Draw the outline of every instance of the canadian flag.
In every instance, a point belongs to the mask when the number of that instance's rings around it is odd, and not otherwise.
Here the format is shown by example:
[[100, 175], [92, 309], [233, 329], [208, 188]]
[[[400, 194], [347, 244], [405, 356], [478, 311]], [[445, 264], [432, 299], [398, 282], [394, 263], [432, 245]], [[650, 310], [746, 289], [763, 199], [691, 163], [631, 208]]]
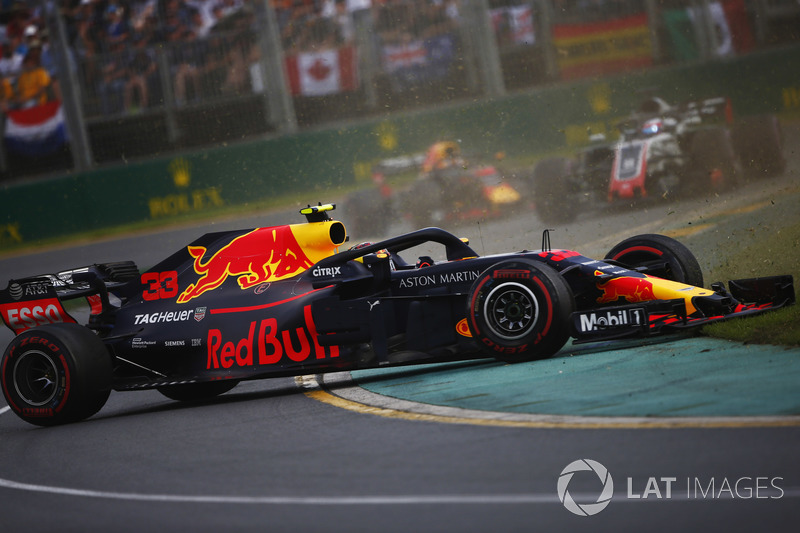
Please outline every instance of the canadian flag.
[[287, 69], [292, 95], [313, 96], [323, 96], [348, 91], [354, 91], [358, 89], [358, 73], [355, 49], [350, 47], [314, 52], [304, 52], [286, 58]]

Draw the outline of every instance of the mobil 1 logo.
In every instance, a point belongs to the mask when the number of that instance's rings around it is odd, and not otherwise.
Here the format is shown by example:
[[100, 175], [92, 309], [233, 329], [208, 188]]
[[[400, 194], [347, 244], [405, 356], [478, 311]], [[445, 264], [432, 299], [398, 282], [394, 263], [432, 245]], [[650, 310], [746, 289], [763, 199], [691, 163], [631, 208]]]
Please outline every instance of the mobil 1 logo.
[[622, 333], [626, 330], [633, 331], [646, 329], [648, 323], [647, 314], [644, 308], [626, 306], [622, 307], [615, 307], [572, 313], [572, 326], [576, 337], [590, 337], [595, 336], [602, 337], [612, 334]]

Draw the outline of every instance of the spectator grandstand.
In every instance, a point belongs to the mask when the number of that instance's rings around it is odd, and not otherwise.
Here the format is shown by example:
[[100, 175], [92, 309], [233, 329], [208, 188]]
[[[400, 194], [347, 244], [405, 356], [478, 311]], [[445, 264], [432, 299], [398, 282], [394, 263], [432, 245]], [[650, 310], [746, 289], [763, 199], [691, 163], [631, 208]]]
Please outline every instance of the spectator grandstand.
[[[98, 166], [190, 148], [279, 133], [326, 123], [521, 89], [561, 79], [603, 75], [671, 63], [704, 60], [799, 40], [800, 5], [790, 0], [76, 0], [31, 0], [3, 5], [0, 30], [0, 99], [5, 113], [21, 106], [18, 83], [26, 59], [47, 75], [47, 86], [36, 97], [38, 103], [62, 102], [66, 130], [81, 128], [86, 132], [50, 155], [32, 160], [6, 149], [0, 161], [0, 179]], [[619, 61], [614, 46], [625, 46], [625, 61]], [[479, 30], [485, 22], [490, 30], [491, 44]], [[622, 27], [628, 40], [622, 43], [613, 34]], [[279, 105], [282, 92], [290, 103], [288, 110]]]

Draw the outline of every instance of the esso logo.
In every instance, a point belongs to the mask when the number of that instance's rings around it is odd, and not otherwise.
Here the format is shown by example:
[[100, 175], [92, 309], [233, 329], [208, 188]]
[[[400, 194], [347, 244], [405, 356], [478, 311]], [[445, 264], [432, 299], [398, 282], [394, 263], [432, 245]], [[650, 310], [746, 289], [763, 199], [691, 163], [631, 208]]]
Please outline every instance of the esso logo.
[[45, 324], [64, 322], [64, 318], [59, 308], [53, 304], [43, 304], [30, 307], [19, 306], [21, 307], [10, 308], [5, 311], [5, 319], [7, 323], [15, 332], [19, 333], [28, 329]]

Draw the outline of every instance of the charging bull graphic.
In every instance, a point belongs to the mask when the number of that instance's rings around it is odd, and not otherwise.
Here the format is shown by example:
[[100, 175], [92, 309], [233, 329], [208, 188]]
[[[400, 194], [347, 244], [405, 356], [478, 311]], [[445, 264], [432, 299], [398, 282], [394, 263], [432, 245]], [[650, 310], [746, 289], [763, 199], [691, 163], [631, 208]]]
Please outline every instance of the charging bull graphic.
[[713, 291], [669, 280], [643, 275], [639, 275], [643, 277], [627, 276], [620, 276], [603, 283], [598, 283], [597, 288], [603, 293], [595, 300], [599, 304], [612, 303], [622, 299], [630, 303], [635, 303], [656, 300], [665, 300], [684, 299], [687, 312], [690, 316], [697, 311], [693, 301], [694, 297], [707, 297], [713, 295]]
[[603, 293], [596, 301], [599, 303], [611, 303], [623, 298], [628, 302], [633, 303], [652, 300], [656, 299], [653, 288], [653, 283], [649, 279], [643, 278], [629, 277], [625, 276], [616, 278], [604, 284], [598, 284], [597, 286]]
[[262, 283], [276, 281], [297, 274], [310, 268], [313, 264], [297, 241], [289, 225], [265, 228], [259, 228], [238, 237], [206, 259], [207, 248], [202, 246], [188, 246], [188, 252], [194, 259], [194, 271], [201, 276], [195, 283], [189, 285], [178, 297], [177, 303], [185, 303], [210, 290], [218, 288], [231, 276], [238, 276], [237, 282], [243, 290]]

